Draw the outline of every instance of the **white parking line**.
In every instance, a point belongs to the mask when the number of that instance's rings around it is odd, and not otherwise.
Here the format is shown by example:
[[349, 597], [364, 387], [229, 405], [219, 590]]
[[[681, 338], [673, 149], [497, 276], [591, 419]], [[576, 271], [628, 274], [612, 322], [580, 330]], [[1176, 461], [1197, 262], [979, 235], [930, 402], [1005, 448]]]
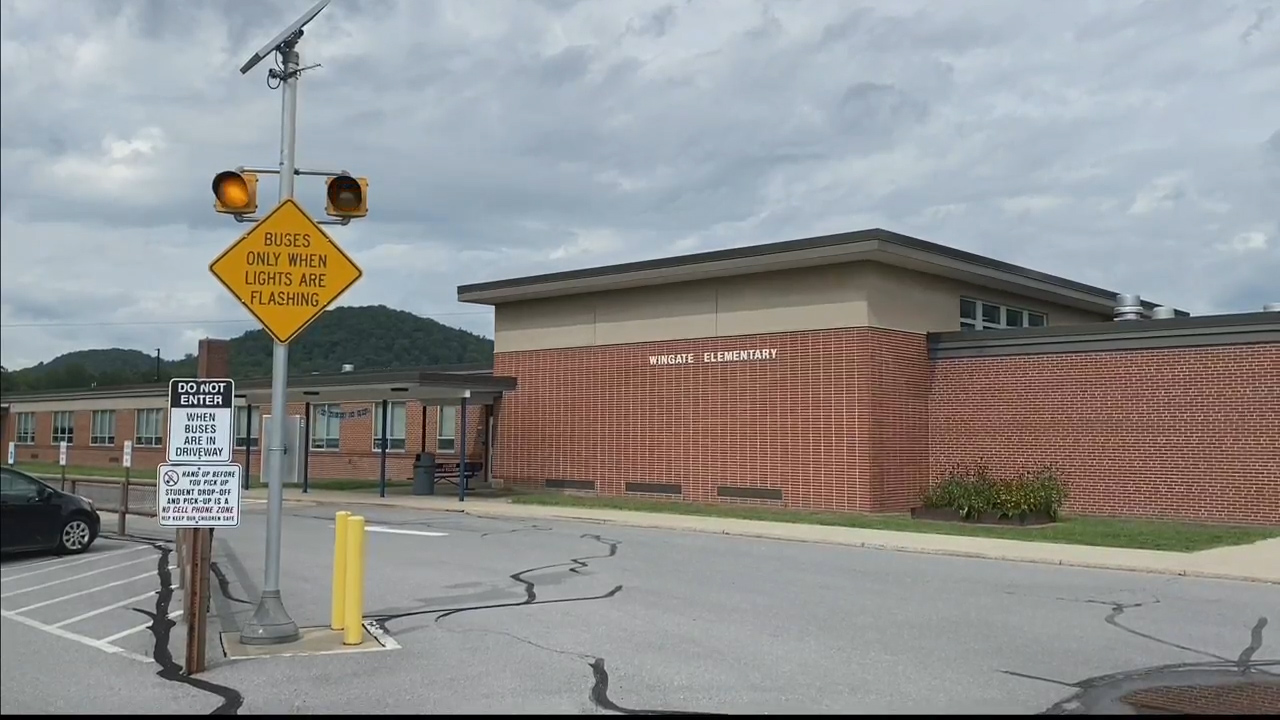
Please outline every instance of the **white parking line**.
[[56, 556], [47, 558], [14, 564], [13, 562], [3, 567], [4, 570], [18, 570], [30, 567], [48, 564], [52, 562], [56, 562], [62, 558]]
[[[155, 571], [147, 573], [77, 592], [65, 595], [38, 603], [21, 608], [11, 612], [19, 613], [45, 606], [68, 599], [85, 595], [100, 590], [125, 584], [131, 582], [150, 577], [155, 577]], [[176, 566], [170, 566], [170, 570], [176, 569]]]
[[[125, 549], [96, 554], [73, 561], [59, 564], [55, 566], [20, 574], [0, 577], [3, 581], [9, 581], [31, 576], [58, 569], [62, 569], [102, 559], [108, 557], [144, 550], [152, 549], [148, 546], [138, 546]], [[56, 562], [62, 558], [51, 558], [44, 561], [23, 566], [24, 567], [52, 562]]]
[[[151, 623], [149, 622], [112, 635], [97, 641], [101, 643], [109, 643], [122, 638], [131, 634], [145, 630], [151, 627]], [[168, 618], [172, 619], [182, 614], [183, 610], [178, 610], [168, 614]]]
[[33, 591], [49, 587], [58, 584], [71, 581], [143, 562], [149, 562], [153, 558], [145, 557], [139, 559], [98, 569], [33, 586], [0, 594], [0, 599], [11, 597], [16, 595]]
[[110, 644], [104, 641], [94, 639], [39, 622], [6, 610], [0, 610], [0, 617], [12, 620], [65, 639], [112, 654], [116, 654], [134, 660], [146, 663], [151, 663], [152, 659]]
[[111, 604], [53, 624], [51, 627], [62, 627], [126, 605], [155, 596], [158, 592], [153, 590], [147, 593], [126, 600]]

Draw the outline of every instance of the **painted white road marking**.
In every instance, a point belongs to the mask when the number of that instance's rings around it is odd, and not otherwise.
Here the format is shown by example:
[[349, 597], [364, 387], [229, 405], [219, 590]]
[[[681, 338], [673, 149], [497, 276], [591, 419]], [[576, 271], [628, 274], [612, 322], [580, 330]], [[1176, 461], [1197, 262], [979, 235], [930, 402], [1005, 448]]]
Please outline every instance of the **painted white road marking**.
[[49, 587], [54, 585], [87, 577], [143, 562], [148, 562], [153, 558], [145, 557], [139, 559], [106, 567], [59, 579], [33, 586], [0, 594], [0, 599]]
[[[441, 537], [449, 535], [443, 532], [416, 530], [380, 526], [366, 525], [365, 530], [368, 532], [392, 534], [412, 535], [430, 537]], [[334, 524], [328, 527], [333, 528]]]
[[97, 615], [115, 609], [155, 596], [158, 592], [154, 590], [139, 596], [105, 606], [53, 624], [51, 627], [62, 627]]
[[401, 645], [375, 621], [363, 621], [363, 625], [370, 635], [387, 649], [400, 649]]
[[[147, 629], [151, 627], [151, 622], [146, 623], [112, 635], [95, 642], [107, 644], [115, 641], [127, 636]], [[168, 618], [172, 619], [182, 614], [183, 610], [178, 610], [168, 614]]]
[[68, 640], [112, 654], [116, 654], [129, 659], [147, 663], [151, 663], [152, 659], [110, 644], [104, 641], [91, 638], [48, 625], [7, 610], [0, 610], [0, 617], [18, 622], [28, 626]]
[[[143, 574], [99, 586], [78, 592], [65, 595], [38, 603], [21, 608], [12, 612], [19, 613], [49, 605], [58, 602], [72, 598], [82, 596], [94, 592], [150, 577], [155, 577], [155, 571], [151, 571]], [[176, 569], [176, 566], [170, 566], [170, 570]]]
[[49, 563], [56, 562], [62, 558], [56, 556], [43, 559], [29, 561], [22, 563], [11, 563], [6, 565], [3, 569], [13, 571], [19, 570], [34, 566], [45, 565]]
[[[88, 557], [69, 562], [59, 564], [55, 566], [20, 574], [0, 577], [3, 581], [10, 581], [58, 569], [63, 569], [113, 556], [150, 549], [149, 546], [139, 546], [102, 553], [94, 554]], [[56, 562], [62, 558], [50, 558], [50, 559], [26, 565], [22, 567], [52, 562]]]

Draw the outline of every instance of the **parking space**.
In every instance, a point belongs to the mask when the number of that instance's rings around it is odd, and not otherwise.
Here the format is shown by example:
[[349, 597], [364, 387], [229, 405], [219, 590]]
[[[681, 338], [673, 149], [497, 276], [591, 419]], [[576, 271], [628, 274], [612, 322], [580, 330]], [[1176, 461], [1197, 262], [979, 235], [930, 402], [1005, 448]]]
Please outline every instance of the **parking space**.
[[[166, 543], [127, 542], [103, 537], [85, 554], [59, 557], [41, 556], [20, 556], [6, 559], [0, 569], [0, 617], [109, 654], [151, 663], [156, 632], [166, 632], [180, 612], [180, 603], [175, 602], [173, 588], [176, 560]], [[155, 616], [162, 618], [160, 623], [152, 622]]]

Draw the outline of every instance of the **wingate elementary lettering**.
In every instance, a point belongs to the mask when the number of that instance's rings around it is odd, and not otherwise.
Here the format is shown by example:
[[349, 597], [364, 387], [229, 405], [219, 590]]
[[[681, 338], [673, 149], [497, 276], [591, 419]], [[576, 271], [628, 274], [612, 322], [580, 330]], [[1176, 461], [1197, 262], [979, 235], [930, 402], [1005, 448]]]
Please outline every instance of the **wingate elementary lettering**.
[[649, 355], [649, 365], [654, 366], [680, 365], [769, 361], [777, 359], [778, 352], [777, 348], [761, 348], [757, 349], [659, 355]]

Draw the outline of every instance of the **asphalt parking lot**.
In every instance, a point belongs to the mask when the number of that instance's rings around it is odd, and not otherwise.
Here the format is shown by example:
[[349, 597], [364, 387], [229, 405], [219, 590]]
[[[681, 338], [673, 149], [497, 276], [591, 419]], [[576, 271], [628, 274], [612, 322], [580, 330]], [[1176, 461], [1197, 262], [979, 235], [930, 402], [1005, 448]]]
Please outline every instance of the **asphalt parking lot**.
[[[382, 652], [227, 661], [214, 659], [198, 686], [141, 678], [122, 688], [104, 688], [79, 711], [105, 706], [136, 711], [279, 713], [812, 713], [1100, 713], [1117, 710], [1117, 698], [1174, 673], [1208, 684], [1249, 680], [1256, 687], [1275, 686], [1280, 662], [1268, 622], [1280, 615], [1280, 586], [967, 559], [572, 522], [537, 522], [361, 507], [369, 525], [365, 618], [386, 629], [400, 648]], [[328, 620], [334, 507], [286, 507], [282, 576], [283, 600], [299, 626], [324, 626]], [[232, 633], [250, 613], [262, 579], [263, 508], [247, 506], [241, 527], [216, 533], [216, 621]], [[141, 580], [53, 602], [24, 614], [47, 626], [156, 590], [164, 583]], [[56, 653], [76, 669], [89, 662], [88, 647], [30, 626], [12, 633], [13, 620], [4, 619], [6, 670], [12, 653]], [[3, 598], [5, 611], [85, 589], [94, 582], [142, 575], [141, 562]], [[41, 566], [5, 567], [4, 593], [128, 561], [105, 544], [99, 561], [8, 581]], [[59, 627], [98, 641], [143, 623], [125, 604]], [[44, 708], [21, 667], [4, 680], [4, 707]], [[124, 636], [111, 643], [143, 657], [160, 646], [148, 631]], [[148, 667], [134, 659], [96, 650], [111, 663]], [[175, 632], [166, 650], [181, 659], [180, 632]], [[136, 606], [154, 611], [155, 601], [144, 597]]]
[[156, 545], [100, 538], [85, 554], [59, 557], [25, 556], [5, 562], [0, 573], [0, 616], [98, 651], [145, 663], [153, 662], [152, 616], [159, 614], [168, 620], [178, 616], [182, 610], [171, 609], [172, 593], [162, 596], [159, 591], [162, 574], [168, 578], [175, 568], [174, 560], [162, 542]]

